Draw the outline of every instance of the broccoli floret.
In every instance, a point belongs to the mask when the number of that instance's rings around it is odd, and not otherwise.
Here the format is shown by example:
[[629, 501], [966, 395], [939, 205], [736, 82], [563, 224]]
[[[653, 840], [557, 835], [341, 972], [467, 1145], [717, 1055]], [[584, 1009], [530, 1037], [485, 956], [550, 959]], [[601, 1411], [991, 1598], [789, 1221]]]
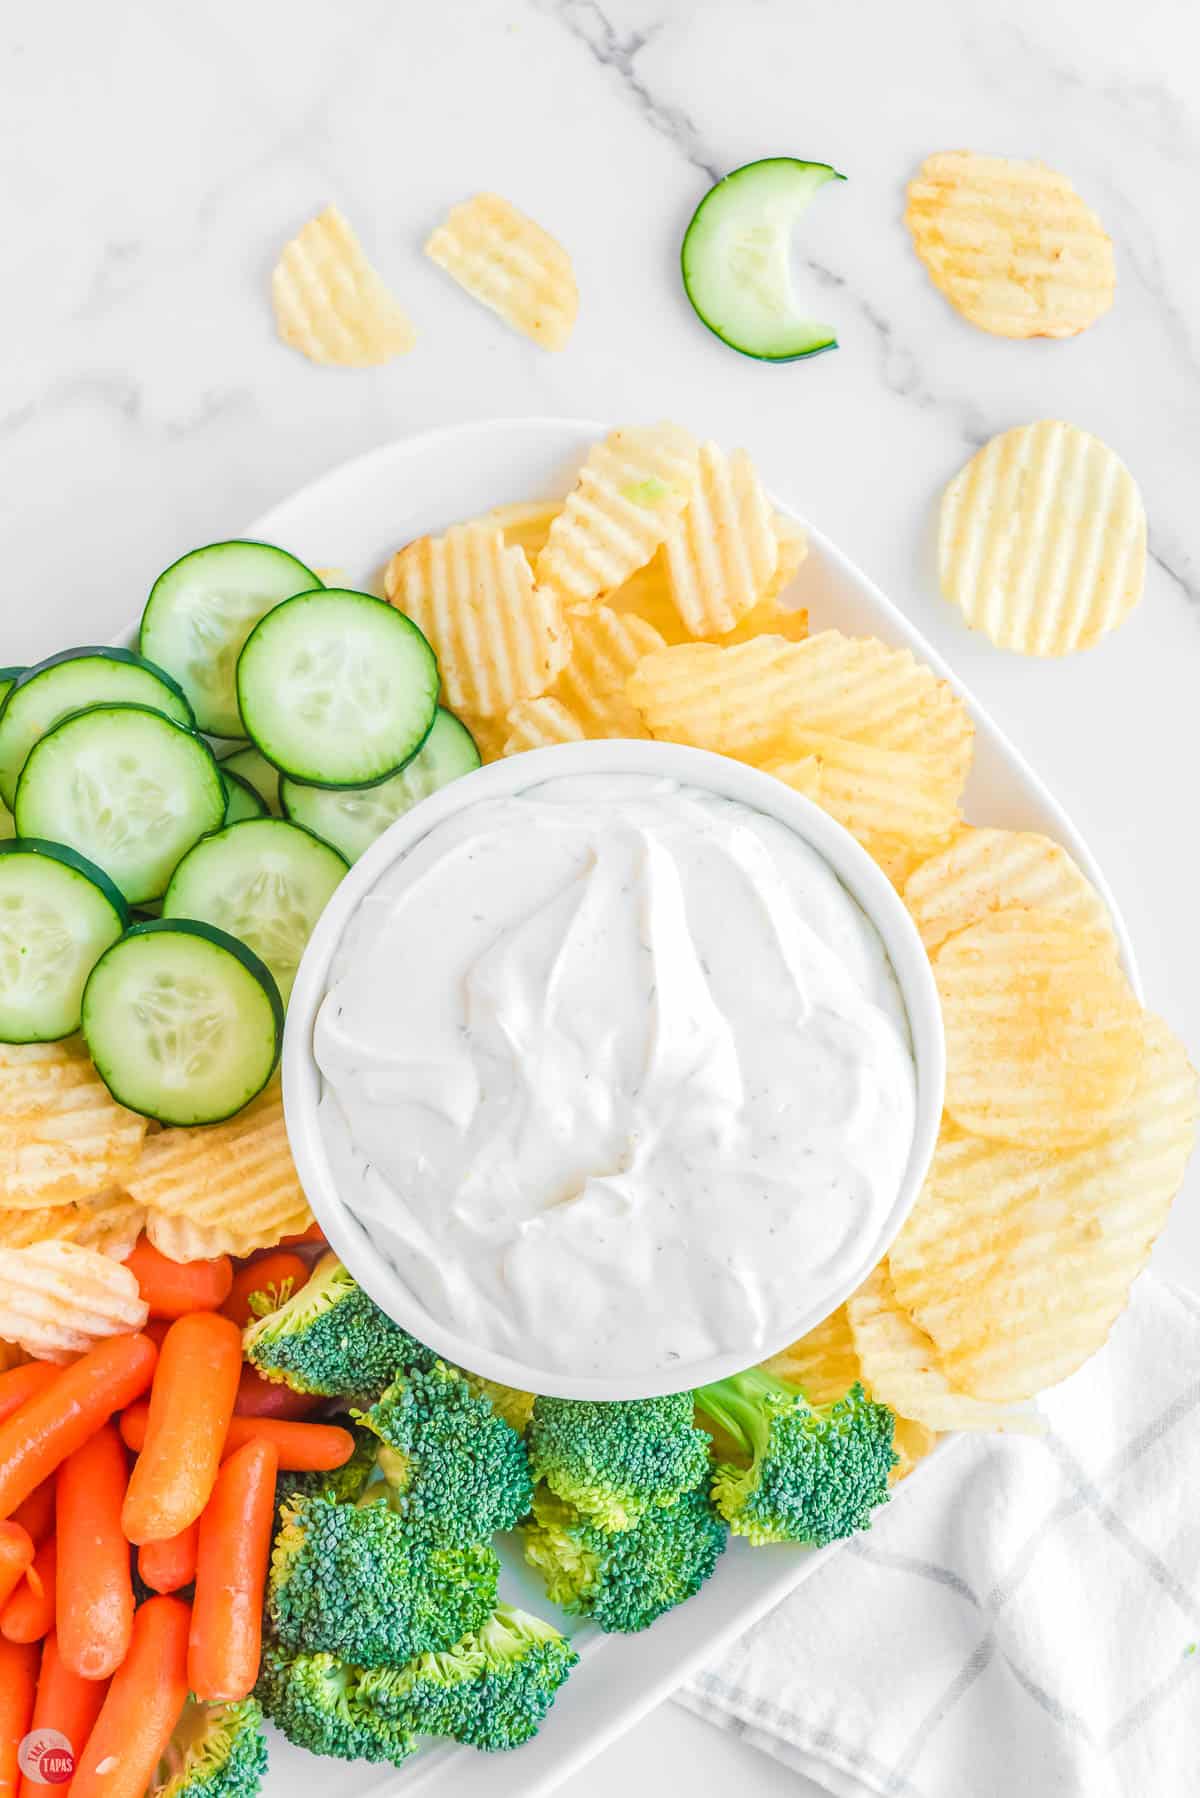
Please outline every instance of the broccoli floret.
[[267, 1767], [267, 1744], [263, 1733], [261, 1705], [253, 1698], [234, 1703], [199, 1703], [189, 1697], [149, 1789], [150, 1798], [254, 1798], [260, 1789]]
[[334, 1254], [320, 1260], [308, 1282], [277, 1310], [247, 1325], [243, 1338], [245, 1359], [266, 1379], [303, 1393], [372, 1399], [388, 1385], [401, 1367], [433, 1365], [434, 1355], [387, 1316], [356, 1283]]
[[499, 1562], [491, 1547], [481, 1543], [437, 1544], [410, 1531], [386, 1502], [338, 1503], [318, 1495], [289, 1500], [282, 1509], [282, 1523], [273, 1548], [267, 1596], [267, 1614], [281, 1646], [295, 1653], [328, 1653], [354, 1665], [401, 1666], [418, 1654], [447, 1648], [484, 1622], [495, 1606]]
[[511, 1749], [530, 1739], [536, 1732], [578, 1656], [564, 1636], [548, 1622], [502, 1603], [484, 1626], [445, 1653], [420, 1657], [401, 1670], [364, 1671], [359, 1688], [360, 1702], [377, 1707], [389, 1720], [418, 1734], [448, 1736], [484, 1751]]
[[569, 1612], [592, 1616], [604, 1631], [635, 1632], [647, 1627], [662, 1614], [694, 1595], [712, 1572], [726, 1544], [726, 1531], [701, 1488], [685, 1494], [672, 1506], [652, 1506], [632, 1529], [609, 1532], [587, 1519], [542, 1485], [535, 1490], [532, 1521], [523, 1532], [526, 1559], [543, 1574], [549, 1598]]
[[759, 1367], [700, 1389], [695, 1396], [698, 1411], [738, 1444], [749, 1465], [718, 1464], [712, 1484], [712, 1500], [733, 1531], [756, 1544], [780, 1541], [824, 1545], [868, 1526], [872, 1509], [887, 1499], [889, 1472], [894, 1463], [894, 1413], [869, 1397], [857, 1381], [845, 1396], [828, 1405], [812, 1406], [799, 1388]]
[[361, 1676], [359, 1670], [326, 1653], [301, 1654], [289, 1659], [274, 1644], [265, 1648], [256, 1691], [265, 1712], [290, 1742], [320, 1756], [402, 1764], [417, 1746], [412, 1734], [377, 1709], [358, 1703], [357, 1689]]
[[462, 1373], [474, 1391], [488, 1399], [495, 1410], [518, 1435], [524, 1436], [528, 1430], [535, 1402], [535, 1394], [493, 1381], [463, 1368]]
[[535, 1402], [529, 1436], [531, 1472], [577, 1511], [608, 1530], [622, 1531], [635, 1525], [650, 1507], [670, 1505], [706, 1480], [709, 1466], [709, 1437], [695, 1426], [692, 1395], [684, 1393], [643, 1400], [605, 1402], [539, 1397]]
[[379, 1437], [376, 1469], [359, 1502], [378, 1496], [386, 1499], [414, 1530], [434, 1540], [479, 1541], [516, 1524], [529, 1510], [531, 1491], [528, 1457], [523, 1442], [483, 1396], [474, 1391], [463, 1375], [439, 1361], [431, 1370], [411, 1370], [401, 1375], [360, 1420]]

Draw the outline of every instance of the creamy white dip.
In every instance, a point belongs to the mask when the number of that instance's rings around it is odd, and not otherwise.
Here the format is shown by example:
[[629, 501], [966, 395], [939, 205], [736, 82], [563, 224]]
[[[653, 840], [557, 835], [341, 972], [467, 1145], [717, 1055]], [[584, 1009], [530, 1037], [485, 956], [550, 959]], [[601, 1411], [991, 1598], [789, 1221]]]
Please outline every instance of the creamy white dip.
[[822, 857], [781, 823], [739, 803], [647, 775], [558, 777], [520, 795], [481, 801], [439, 825], [386, 872], [353, 914], [333, 961], [313, 1040], [323, 1083], [319, 1123], [343, 1201], [432, 1317], [474, 1342], [546, 1371], [587, 1375], [657, 1369], [744, 1349], [749, 1364], [814, 1297], [837, 1287], [897, 1196], [914, 1133], [915, 1073], [903, 1001], [879, 935]]

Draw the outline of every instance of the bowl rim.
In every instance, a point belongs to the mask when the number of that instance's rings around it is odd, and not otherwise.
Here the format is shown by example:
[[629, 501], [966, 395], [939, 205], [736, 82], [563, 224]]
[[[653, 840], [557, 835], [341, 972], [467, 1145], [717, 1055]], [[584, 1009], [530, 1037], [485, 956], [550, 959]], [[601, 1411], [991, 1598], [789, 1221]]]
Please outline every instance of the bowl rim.
[[[727, 1376], [782, 1350], [834, 1312], [885, 1254], [915, 1203], [936, 1145], [944, 1098], [945, 1050], [942, 1017], [933, 970], [915, 925], [889, 879], [852, 835], [814, 803], [768, 773], [706, 750], [648, 740], [608, 739], [556, 745], [485, 765], [439, 790], [393, 823], [351, 868], [330, 899], [303, 953], [289, 1003], [282, 1059], [282, 1089], [286, 1127], [298, 1174], [314, 1216], [332, 1248], [365, 1291], [400, 1325], [447, 1360], [502, 1384], [554, 1396], [606, 1401], [641, 1398], [689, 1389]], [[538, 1368], [473, 1342], [428, 1313], [340, 1199], [318, 1119], [321, 1079], [313, 1050], [313, 1029], [331, 964], [347, 925], [362, 899], [400, 858], [445, 820], [485, 800], [513, 795], [558, 777], [584, 774], [660, 776], [740, 801], [790, 827], [823, 857], [878, 931], [893, 967], [907, 1013], [916, 1073], [914, 1134], [908, 1162], [895, 1197], [854, 1258], [852, 1273], [792, 1315], [766, 1343], [680, 1366], [607, 1376]]]

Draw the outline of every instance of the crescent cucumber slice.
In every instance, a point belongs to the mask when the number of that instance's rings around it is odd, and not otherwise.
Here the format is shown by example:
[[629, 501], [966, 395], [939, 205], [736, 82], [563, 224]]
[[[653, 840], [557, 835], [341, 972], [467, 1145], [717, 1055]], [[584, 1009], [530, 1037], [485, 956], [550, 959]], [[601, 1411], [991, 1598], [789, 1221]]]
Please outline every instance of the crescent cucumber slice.
[[235, 772], [222, 767], [220, 771], [226, 794], [225, 825], [265, 816], [269, 813], [266, 803], [254, 787], [245, 779]]
[[237, 666], [238, 701], [248, 734], [270, 763], [295, 780], [331, 787], [371, 785], [398, 771], [419, 749], [433, 724], [440, 682], [436, 656], [418, 627], [386, 601], [348, 589], [331, 589], [300, 595], [269, 612], [248, 637]]
[[99, 703], [127, 703], [150, 708], [189, 727], [195, 724], [191, 708], [179, 685], [167, 674], [130, 650], [101, 646], [90, 646], [64, 651], [32, 667], [19, 676], [0, 712], [0, 798], [11, 809], [21, 771], [32, 746], [66, 716]]
[[84, 986], [97, 960], [122, 934], [130, 919], [122, 896], [98, 867], [60, 845], [31, 838], [0, 842], [0, 1042], [27, 1043], [58, 1040], [79, 1029]]
[[101, 956], [87, 981], [82, 1002], [82, 1030], [96, 1068], [115, 1098], [130, 1109], [169, 1125], [188, 1126], [221, 1121], [239, 1111], [266, 1085], [277, 1063], [282, 1038], [283, 1006], [271, 973], [245, 945], [218, 929], [197, 921], [158, 919], [137, 924]]
[[213, 755], [200, 736], [154, 711], [135, 705], [100, 705], [72, 715], [39, 740], [28, 757], [18, 785], [14, 814], [18, 833], [65, 844], [103, 869], [131, 905], [162, 895], [178, 862], [200, 837], [222, 826], [227, 799]]
[[283, 776], [279, 793], [287, 816], [328, 843], [353, 863], [398, 818], [448, 782], [481, 766], [481, 756], [467, 728], [449, 712], [439, 707], [431, 731], [415, 757], [397, 774], [375, 786], [355, 789], [328, 789], [297, 783]]
[[219, 765], [223, 773], [239, 778], [251, 787], [262, 802], [266, 812], [277, 817], [282, 815], [279, 792], [280, 772], [252, 745], [247, 745], [221, 758]]
[[0, 707], [4, 701], [20, 676], [26, 672], [24, 666], [9, 666], [0, 668]]
[[262, 818], [234, 824], [201, 841], [183, 858], [171, 879], [163, 904], [163, 917], [196, 919], [212, 924], [243, 942], [267, 965], [286, 1002], [303, 951], [317, 919], [348, 868], [345, 859], [329, 845], [288, 821]]
[[154, 583], [144, 610], [139, 633], [139, 650], [173, 674], [191, 700], [199, 728], [216, 736], [239, 738], [246, 734], [238, 709], [235, 676], [237, 659], [251, 630], [272, 608], [293, 595], [322, 587], [319, 577], [297, 558], [273, 546], [249, 541], [230, 541], [194, 549], [167, 568]]
[[728, 345], [746, 355], [768, 361], [792, 361], [838, 347], [835, 328], [812, 319], [801, 306], [792, 287], [791, 250], [794, 227], [818, 191], [829, 182], [846, 179], [830, 165], [777, 156], [747, 164], [722, 178], [700, 202], [684, 236], [681, 254], [682, 279], [689, 300], [703, 323]]

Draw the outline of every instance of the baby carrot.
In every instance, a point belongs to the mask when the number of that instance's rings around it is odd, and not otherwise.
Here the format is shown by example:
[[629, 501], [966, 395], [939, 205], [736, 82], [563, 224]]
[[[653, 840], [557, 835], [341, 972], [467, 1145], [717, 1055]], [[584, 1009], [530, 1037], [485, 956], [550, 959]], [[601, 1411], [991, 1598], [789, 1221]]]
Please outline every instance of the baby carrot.
[[299, 1393], [282, 1384], [264, 1379], [255, 1368], [247, 1364], [242, 1369], [235, 1406], [235, 1416], [265, 1418], [303, 1419], [319, 1407], [322, 1401], [319, 1396]]
[[52, 1475], [38, 1486], [13, 1512], [11, 1520], [27, 1531], [37, 1548], [55, 1528], [56, 1493], [56, 1477]]
[[211, 1493], [220, 1461], [222, 1444], [233, 1410], [242, 1362], [241, 1333], [230, 1320], [213, 1313], [193, 1313], [175, 1321], [164, 1342], [151, 1390], [145, 1441], [131, 1475], [122, 1510], [122, 1526], [128, 1541], [138, 1544], [172, 1537], [199, 1517]]
[[22, 1406], [26, 1400], [52, 1383], [61, 1371], [58, 1365], [34, 1361], [0, 1374], [0, 1422], [4, 1421]]
[[258, 1314], [252, 1302], [257, 1293], [269, 1301], [268, 1308], [275, 1309], [306, 1283], [310, 1275], [310, 1266], [299, 1256], [289, 1252], [271, 1251], [254, 1262], [241, 1267], [235, 1272], [229, 1295], [220, 1307], [221, 1312], [243, 1328]]
[[177, 1264], [163, 1255], [143, 1235], [124, 1262], [133, 1271], [152, 1316], [174, 1319], [193, 1312], [216, 1310], [229, 1294], [233, 1276], [232, 1265], [228, 1256]]
[[109, 1338], [57, 1373], [54, 1382], [32, 1396], [0, 1426], [0, 1518], [10, 1516], [20, 1503], [103, 1423], [141, 1394], [150, 1383], [157, 1355], [154, 1344], [138, 1333]]
[[15, 1521], [0, 1522], [0, 1611], [17, 1588], [34, 1559], [35, 1545], [28, 1531]]
[[279, 1459], [273, 1445], [257, 1440], [236, 1451], [222, 1466], [212, 1496], [200, 1520], [195, 1590], [189, 1639], [188, 1678], [190, 1689], [198, 1700], [241, 1700], [251, 1692], [259, 1671], [263, 1598], [275, 1516], [275, 1482]]
[[25, 1643], [40, 1642], [54, 1626], [56, 1601], [56, 1541], [52, 1536], [41, 1545], [23, 1579], [0, 1612], [0, 1634], [12, 1642]]
[[[234, 1417], [230, 1421], [221, 1452], [223, 1458], [251, 1441], [260, 1439], [276, 1446], [281, 1471], [326, 1471], [343, 1465], [353, 1453], [354, 1440], [349, 1431], [337, 1426], [263, 1417]], [[147, 1405], [135, 1404], [124, 1412], [120, 1421], [121, 1434], [128, 1447], [139, 1452], [147, 1439], [149, 1414]]]
[[315, 1221], [302, 1232], [291, 1234], [281, 1238], [279, 1246], [283, 1248], [290, 1248], [302, 1245], [313, 1244], [325, 1245], [327, 1241], [326, 1237], [319, 1224]]
[[[64, 1665], [59, 1654], [56, 1635], [51, 1631], [43, 1646], [35, 1698], [29, 1728], [33, 1732], [45, 1728], [56, 1730], [66, 1736], [76, 1757], [81, 1754], [93, 1727], [107, 1690], [107, 1681], [83, 1679]], [[45, 1798], [46, 1786], [22, 1774], [18, 1798]]]
[[38, 1652], [36, 1644], [17, 1644], [0, 1638], [0, 1798], [15, 1798], [19, 1774], [18, 1752], [20, 1744], [29, 1729], [33, 1709], [38, 1662]]
[[164, 1540], [143, 1544], [138, 1551], [138, 1572], [145, 1585], [160, 1593], [175, 1592], [192, 1583], [195, 1578], [199, 1524], [194, 1522], [174, 1536]]
[[155, 1597], [142, 1604], [136, 1613], [129, 1654], [112, 1679], [95, 1724], [80, 1757], [70, 1789], [71, 1798], [143, 1798], [182, 1711], [188, 1694], [186, 1667], [189, 1607], [175, 1597]]
[[61, 1465], [57, 1478], [58, 1587], [56, 1606], [56, 1625], [59, 1651], [64, 1664], [80, 1677], [95, 1680], [108, 1678], [123, 1661], [129, 1645], [134, 1608], [128, 1545], [121, 1530], [121, 1512], [128, 1476], [126, 1452], [115, 1425], [108, 1423]]

